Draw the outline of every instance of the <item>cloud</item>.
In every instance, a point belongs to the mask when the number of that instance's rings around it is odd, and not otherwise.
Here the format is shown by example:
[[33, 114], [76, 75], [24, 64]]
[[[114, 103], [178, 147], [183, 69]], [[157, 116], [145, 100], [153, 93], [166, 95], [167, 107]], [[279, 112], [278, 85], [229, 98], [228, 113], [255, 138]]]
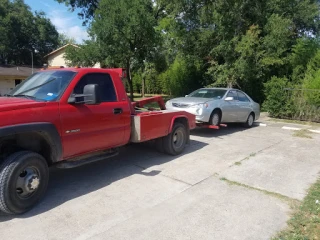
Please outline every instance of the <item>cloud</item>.
[[50, 18], [52, 23], [56, 26], [58, 32], [67, 35], [67, 36], [75, 39], [77, 43], [82, 43], [82, 41], [88, 39], [89, 37], [87, 31], [83, 28], [80, 27], [81, 23], [80, 20], [73, 16], [70, 17], [70, 12], [65, 10], [53, 10], [48, 13], [48, 17]]
[[49, 8], [52, 8], [52, 6], [46, 3], [40, 1], [41, 4]]

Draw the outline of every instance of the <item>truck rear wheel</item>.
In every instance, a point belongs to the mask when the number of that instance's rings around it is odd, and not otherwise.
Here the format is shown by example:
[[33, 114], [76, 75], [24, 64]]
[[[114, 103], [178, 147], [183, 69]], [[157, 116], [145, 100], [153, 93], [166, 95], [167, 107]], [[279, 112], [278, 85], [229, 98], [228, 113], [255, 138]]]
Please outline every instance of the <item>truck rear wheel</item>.
[[13, 154], [6, 158], [2, 164], [0, 170], [0, 211], [1, 211], [7, 214], [21, 214], [31, 209], [44, 195], [46, 191], [48, 183], [49, 175], [48, 165], [43, 157], [35, 152], [25, 151], [21, 151]]
[[176, 122], [173, 127], [171, 133], [163, 138], [163, 148], [165, 153], [172, 155], [177, 155], [182, 153], [186, 145], [188, 139], [187, 130], [185, 125], [179, 122]]

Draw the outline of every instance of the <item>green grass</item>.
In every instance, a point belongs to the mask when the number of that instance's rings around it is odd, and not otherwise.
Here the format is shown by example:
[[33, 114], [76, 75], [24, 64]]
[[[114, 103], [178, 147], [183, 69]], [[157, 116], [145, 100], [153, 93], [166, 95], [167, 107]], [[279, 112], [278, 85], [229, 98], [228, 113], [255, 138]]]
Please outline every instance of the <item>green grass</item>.
[[304, 138], [312, 139], [312, 133], [306, 129], [300, 129], [302, 130], [298, 130], [294, 131], [293, 136], [297, 137]]
[[294, 214], [288, 222], [288, 227], [277, 235], [273, 240], [313, 240], [320, 239], [320, 178], [309, 190], [307, 195], [299, 207], [296, 208]]

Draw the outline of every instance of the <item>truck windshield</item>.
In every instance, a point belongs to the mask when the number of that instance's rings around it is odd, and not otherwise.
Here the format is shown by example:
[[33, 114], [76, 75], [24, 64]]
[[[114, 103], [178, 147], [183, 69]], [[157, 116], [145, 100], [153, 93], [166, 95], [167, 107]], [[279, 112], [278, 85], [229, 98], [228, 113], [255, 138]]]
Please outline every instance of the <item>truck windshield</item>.
[[55, 101], [64, 91], [70, 82], [73, 78], [77, 72], [69, 71], [57, 71], [51, 70], [53, 71], [48, 71], [38, 72], [32, 75], [14, 88], [7, 96], [20, 97], [24, 97], [41, 100], [48, 101]]

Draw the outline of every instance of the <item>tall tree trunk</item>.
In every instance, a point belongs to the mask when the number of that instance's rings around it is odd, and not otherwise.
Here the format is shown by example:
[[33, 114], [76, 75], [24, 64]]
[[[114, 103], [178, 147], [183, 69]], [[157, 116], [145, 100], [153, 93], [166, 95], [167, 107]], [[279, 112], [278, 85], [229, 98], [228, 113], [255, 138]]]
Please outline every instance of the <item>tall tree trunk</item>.
[[142, 79], [142, 97], [145, 97], [145, 76], [143, 76]]
[[127, 60], [127, 64], [126, 68], [127, 74], [127, 78], [129, 85], [130, 95], [130, 99], [133, 103], [134, 99], [133, 92], [133, 85], [131, 76], [130, 65], [130, 60]]
[[134, 100], [133, 91], [133, 84], [131, 80], [129, 82], [128, 80], [130, 91], [130, 99], [133, 103]]

